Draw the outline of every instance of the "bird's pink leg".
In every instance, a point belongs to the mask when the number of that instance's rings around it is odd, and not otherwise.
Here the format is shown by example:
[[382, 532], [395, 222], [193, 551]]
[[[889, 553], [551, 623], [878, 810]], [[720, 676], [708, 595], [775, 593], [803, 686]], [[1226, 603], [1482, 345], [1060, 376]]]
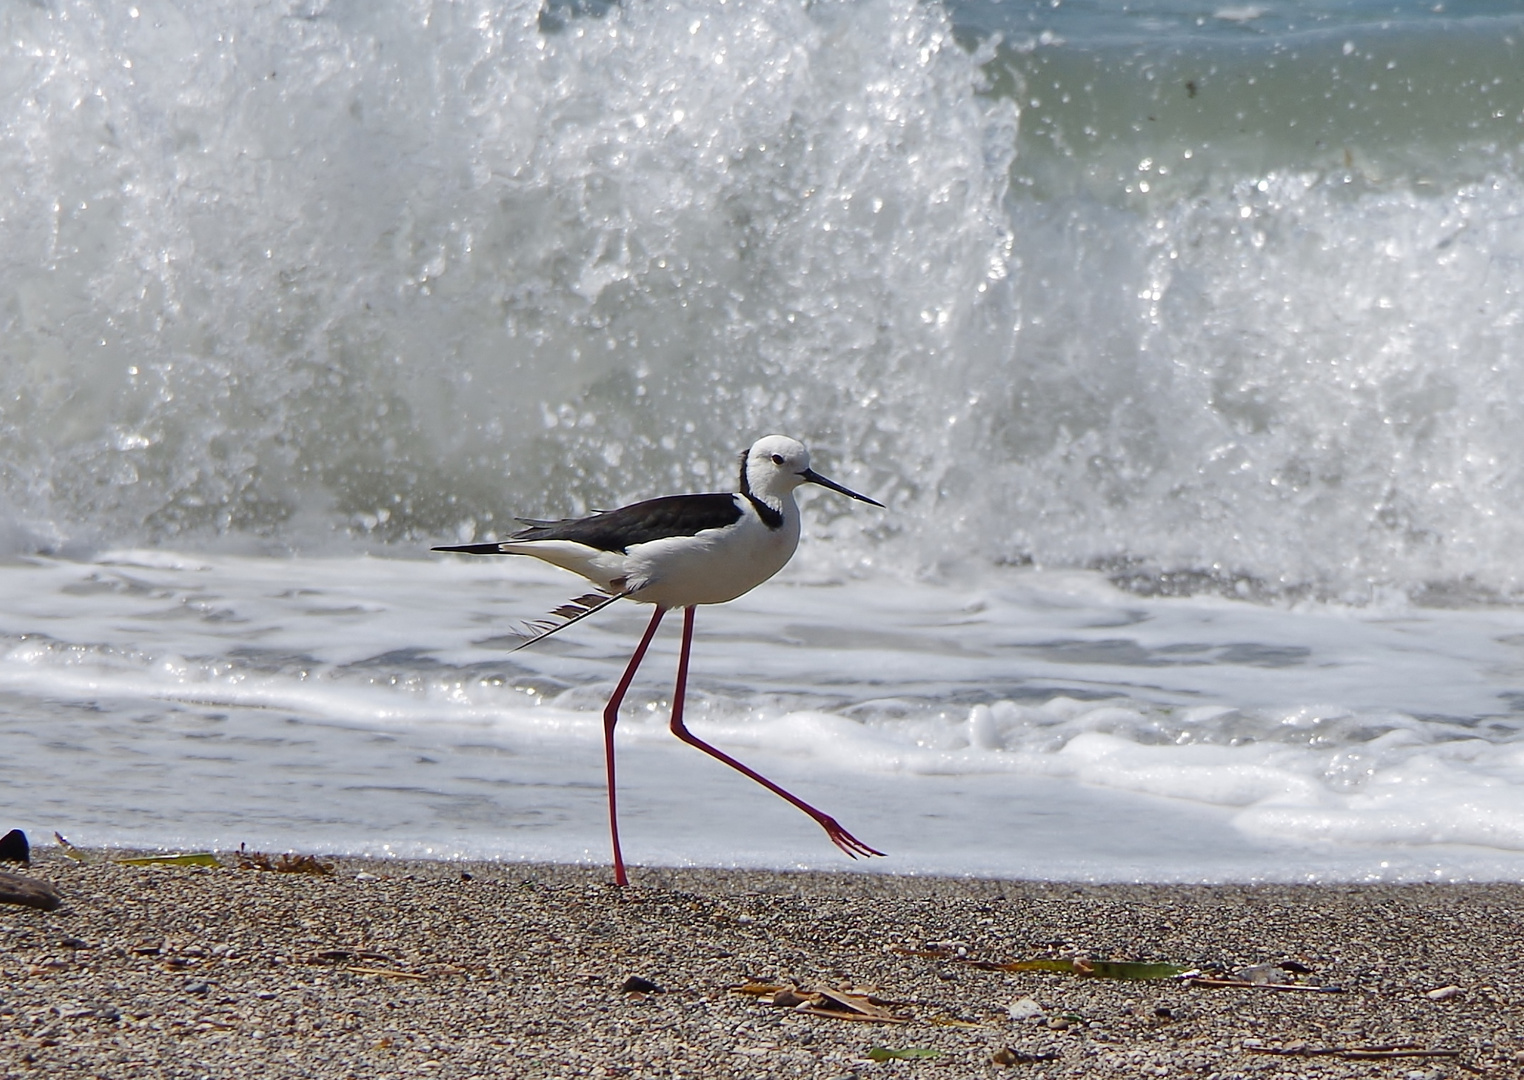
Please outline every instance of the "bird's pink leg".
[[658, 606], [620, 681], [606, 706], [603, 716], [609, 817], [616, 885], [622, 887], [628, 884], [619, 841], [617, 815], [615, 774], [614, 731], [622, 701], [667, 609]]
[[740, 772], [800, 809], [824, 828], [832, 842], [852, 857], [884, 854], [859, 841], [838, 824], [835, 819], [823, 813], [730, 756], [694, 736], [682, 723], [689, 660], [696, 608], [690, 606], [684, 609], [684, 627], [671, 715], [671, 731], [681, 740], [701, 750]]

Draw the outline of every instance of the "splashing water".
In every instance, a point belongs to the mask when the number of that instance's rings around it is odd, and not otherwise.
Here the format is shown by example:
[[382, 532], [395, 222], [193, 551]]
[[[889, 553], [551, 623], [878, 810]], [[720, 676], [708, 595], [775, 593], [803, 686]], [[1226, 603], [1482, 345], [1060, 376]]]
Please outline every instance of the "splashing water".
[[[923, 868], [1139, 876], [1260, 875], [1280, 842], [1294, 847], [1289, 874], [1515, 873], [1519, 685], [1514, 618], [1524, 494], [1514, 446], [1524, 400], [1518, 296], [1524, 287], [1522, 19], [1477, 8], [1133, 5], [1124, 14], [1076, 4], [664, 3], [100, 3], [65, 1], [0, 9], [0, 546], [9, 554], [0, 690], [60, 788], [101, 790], [116, 745], [160, 764], [206, 736], [226, 742], [231, 771], [296, 769], [306, 818], [278, 782], [233, 810], [182, 805], [173, 773], [112, 788], [114, 812], [54, 808], [113, 837], [229, 838], [227, 820], [357, 850], [388, 834], [422, 850], [569, 856], [554, 840], [489, 841], [498, 816], [554, 801], [568, 836], [593, 835], [582, 769], [558, 764], [553, 795], [514, 787], [568, 751], [535, 749], [546, 725], [581, 735], [629, 628], [586, 629], [597, 650], [500, 665], [502, 626], [563, 599], [543, 580], [506, 567], [457, 572], [396, 560], [431, 541], [495, 537], [518, 515], [562, 516], [667, 491], [728, 487], [736, 450], [769, 430], [803, 437], [827, 473], [890, 504], [888, 515], [813, 502], [798, 567], [729, 613], [711, 612], [710, 732], [831, 774], [865, 816], [882, 819], [885, 776], [912, 783], [926, 808], [897, 840]], [[435, 723], [464, 724], [513, 766], [455, 775], [437, 814], [368, 738], [402, 739], [430, 758]], [[939, 827], [976, 808], [1009, 826], [1001, 854], [963, 852]], [[657, 850], [662, 858], [729, 858], [719, 824]], [[1058, 804], [1095, 828], [1042, 848], [1031, 824]], [[393, 816], [368, 828], [344, 791], [387, 789]], [[633, 754], [655, 754], [649, 796], [684, 783], [634, 725]], [[307, 612], [295, 597], [327, 589], [364, 595]], [[1172, 820], [1179, 844], [1122, 825]], [[311, 737], [268, 750], [274, 722]], [[484, 608], [448, 598], [469, 585], [494, 597]], [[129, 617], [116, 605], [142, 595], [158, 605]], [[66, 729], [81, 759], [46, 749]], [[795, 857], [754, 837], [763, 862]]]

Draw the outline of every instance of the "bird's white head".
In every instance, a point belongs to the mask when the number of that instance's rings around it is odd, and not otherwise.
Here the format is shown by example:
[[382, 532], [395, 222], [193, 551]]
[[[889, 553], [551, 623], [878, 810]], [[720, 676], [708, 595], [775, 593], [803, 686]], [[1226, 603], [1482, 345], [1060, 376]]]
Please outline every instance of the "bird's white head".
[[808, 450], [797, 440], [781, 435], [770, 435], [758, 440], [743, 456], [741, 475], [742, 490], [770, 502], [779, 501], [803, 484], [812, 483], [823, 486], [854, 499], [878, 506], [884, 505], [846, 488], [812, 471]]

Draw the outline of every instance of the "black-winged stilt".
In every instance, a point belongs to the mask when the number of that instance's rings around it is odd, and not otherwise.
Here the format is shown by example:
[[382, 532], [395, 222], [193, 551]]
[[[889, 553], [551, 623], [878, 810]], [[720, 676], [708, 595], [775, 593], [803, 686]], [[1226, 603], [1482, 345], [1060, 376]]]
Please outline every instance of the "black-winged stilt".
[[733, 600], [776, 574], [796, 551], [801, 519], [792, 492], [802, 484], [813, 483], [874, 506], [883, 506], [812, 471], [806, 447], [792, 438], [770, 434], [741, 454], [739, 493], [676, 494], [581, 518], [552, 521], [522, 520], [525, 527], [504, 541], [439, 547], [433, 550], [473, 554], [515, 554], [532, 556], [584, 576], [603, 590], [568, 602], [553, 613], [559, 621], [536, 624], [538, 632], [519, 647], [527, 646], [623, 598], [654, 605], [655, 611], [603, 713], [609, 813], [616, 885], [628, 884], [618, 836], [613, 736], [620, 705], [667, 610], [684, 608], [684, 626], [669, 728], [678, 738], [734, 768], [800, 809], [823, 827], [833, 843], [852, 857], [884, 854], [853, 837], [833, 819], [725, 753], [697, 738], [683, 724], [683, 709], [696, 606]]

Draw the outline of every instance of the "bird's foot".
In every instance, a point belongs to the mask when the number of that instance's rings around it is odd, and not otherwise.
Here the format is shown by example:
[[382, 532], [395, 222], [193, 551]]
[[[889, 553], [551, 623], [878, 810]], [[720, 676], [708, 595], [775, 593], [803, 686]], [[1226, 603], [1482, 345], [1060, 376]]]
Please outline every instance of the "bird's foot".
[[850, 834], [832, 817], [821, 815], [815, 819], [825, 830], [833, 843], [851, 857], [884, 856], [885, 853], [872, 848]]

